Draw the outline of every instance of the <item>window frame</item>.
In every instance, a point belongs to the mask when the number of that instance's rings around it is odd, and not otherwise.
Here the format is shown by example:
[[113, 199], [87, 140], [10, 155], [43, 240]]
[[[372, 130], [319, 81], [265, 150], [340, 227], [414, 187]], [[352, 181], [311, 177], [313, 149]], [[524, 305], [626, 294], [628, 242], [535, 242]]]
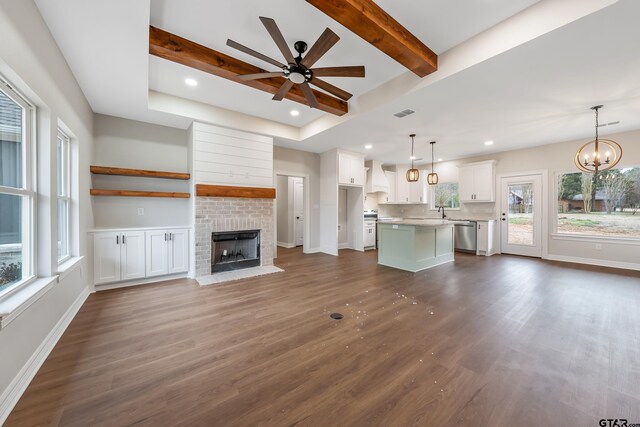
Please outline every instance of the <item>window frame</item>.
[[[66, 216], [65, 239], [66, 253], [60, 258], [57, 257], [58, 265], [62, 264], [71, 258], [70, 242], [71, 234], [70, 230], [71, 222], [71, 168], [70, 147], [71, 139], [60, 129], [58, 128], [56, 142], [56, 156], [58, 156], [58, 142], [62, 145], [61, 153], [62, 157], [62, 192], [58, 185], [58, 163], [56, 163], [56, 195], [57, 201], [63, 200], [66, 201]], [[57, 229], [57, 235], [61, 231]], [[60, 241], [60, 235], [56, 236]], [[58, 217], [58, 222], [57, 227], [60, 220]]]
[[436, 194], [436, 189], [437, 185], [444, 184], [458, 184], [458, 207], [454, 208], [446, 207], [444, 208], [448, 211], [456, 211], [461, 209], [461, 204], [459, 199], [460, 195], [459, 186], [459, 181], [449, 181], [445, 182], [440, 182], [435, 185], [428, 185], [429, 193], [429, 209], [435, 211], [439, 210], [435, 200]]
[[[640, 246], [640, 237], [623, 237], [585, 234], [579, 233], [568, 233], [558, 231], [559, 203], [558, 193], [559, 187], [559, 178], [563, 175], [581, 172], [574, 170], [572, 171], [559, 171], [554, 174], [553, 193], [553, 216], [551, 237], [555, 240], [580, 241], [585, 242], [605, 242], [620, 243]], [[614, 169], [638, 168], [638, 166], [621, 166], [617, 165]]]
[[0, 301], [7, 299], [25, 286], [36, 280], [36, 193], [36, 152], [35, 148], [36, 140], [35, 126], [36, 122], [36, 109], [23, 95], [19, 93], [5, 80], [0, 75], [0, 91], [23, 109], [22, 144], [22, 188], [7, 187], [0, 185], [0, 193], [10, 195], [20, 196], [22, 200], [22, 242], [22, 279], [8, 287], [0, 292]]

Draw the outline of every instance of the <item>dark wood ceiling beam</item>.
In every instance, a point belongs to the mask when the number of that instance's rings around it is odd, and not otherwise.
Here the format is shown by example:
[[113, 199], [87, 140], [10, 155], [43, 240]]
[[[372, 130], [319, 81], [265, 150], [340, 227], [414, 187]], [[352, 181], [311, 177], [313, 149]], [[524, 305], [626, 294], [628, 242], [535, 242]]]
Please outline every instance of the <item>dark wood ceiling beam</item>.
[[[194, 42], [150, 25], [149, 34], [149, 53], [155, 56], [200, 70], [274, 95], [286, 80], [283, 76], [257, 80], [240, 80], [237, 75], [262, 73], [267, 71]], [[313, 90], [318, 103], [317, 109], [339, 116], [345, 115], [348, 111], [348, 103], [319, 91]], [[303, 104], [308, 105], [307, 99], [299, 86], [295, 85], [285, 94], [286, 99]]]
[[423, 77], [437, 70], [437, 55], [416, 37], [376, 4], [371, 0], [305, 0], [350, 30], [419, 76]]

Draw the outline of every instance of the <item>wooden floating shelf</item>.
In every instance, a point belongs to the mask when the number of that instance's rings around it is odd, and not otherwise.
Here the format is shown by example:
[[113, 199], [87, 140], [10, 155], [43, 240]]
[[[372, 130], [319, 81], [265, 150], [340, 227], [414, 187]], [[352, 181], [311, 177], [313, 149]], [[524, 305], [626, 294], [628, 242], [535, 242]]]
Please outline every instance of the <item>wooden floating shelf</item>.
[[109, 196], [132, 197], [148, 197], [171, 198], [190, 198], [190, 193], [174, 192], [159, 192], [143, 191], [121, 190], [90, 189], [90, 194], [93, 196]]
[[188, 180], [192, 177], [189, 173], [173, 172], [159, 171], [135, 169], [121, 168], [101, 166], [96, 166], [92, 165], [90, 168], [90, 172], [94, 174], [106, 175], [129, 176], [155, 178], [183, 180]]

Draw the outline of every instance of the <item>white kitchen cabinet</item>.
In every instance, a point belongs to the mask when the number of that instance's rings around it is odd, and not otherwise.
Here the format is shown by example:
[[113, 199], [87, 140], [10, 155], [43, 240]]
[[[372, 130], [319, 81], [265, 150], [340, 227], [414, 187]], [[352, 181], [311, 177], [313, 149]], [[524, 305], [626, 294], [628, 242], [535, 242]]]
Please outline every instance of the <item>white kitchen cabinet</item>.
[[409, 183], [409, 203], [416, 204], [422, 204], [427, 203], [427, 196], [426, 175], [425, 171], [421, 170], [420, 173], [419, 178], [417, 182]]
[[489, 220], [487, 221], [477, 221], [477, 250], [476, 254], [488, 256], [493, 255], [496, 251], [496, 240], [494, 237], [496, 220]]
[[374, 248], [376, 245], [376, 226], [377, 225], [374, 224], [370, 225], [365, 225], [364, 228], [364, 247], [367, 248]]
[[398, 165], [396, 168], [396, 203], [409, 203], [410, 201], [410, 183], [406, 180], [406, 176], [409, 166], [402, 166]]
[[396, 180], [396, 172], [390, 171], [385, 170], [384, 173], [389, 183], [390, 188], [388, 193], [380, 192], [378, 198], [378, 204], [389, 204], [396, 203], [396, 187], [397, 189]]
[[146, 277], [151, 277], [169, 274], [184, 272], [188, 271], [188, 230], [184, 229], [174, 229], [172, 230], [155, 230], [146, 232], [146, 242], [147, 246], [146, 257]]
[[136, 231], [109, 231], [94, 234], [94, 283], [98, 284], [137, 279], [145, 277], [145, 251], [144, 232]]
[[364, 157], [353, 154], [338, 152], [338, 185], [347, 185], [364, 186], [365, 182], [365, 178]]
[[491, 160], [458, 166], [459, 170], [459, 196], [461, 202], [495, 202], [495, 161]]

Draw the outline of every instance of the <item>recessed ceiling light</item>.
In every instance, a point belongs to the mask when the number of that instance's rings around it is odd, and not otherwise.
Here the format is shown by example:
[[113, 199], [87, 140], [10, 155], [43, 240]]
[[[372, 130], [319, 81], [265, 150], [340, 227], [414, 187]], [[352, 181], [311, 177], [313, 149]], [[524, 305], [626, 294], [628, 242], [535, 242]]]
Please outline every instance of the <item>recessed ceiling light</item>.
[[364, 148], [368, 150], [371, 149], [372, 149], [372, 145], [370, 144], [366, 144]]
[[442, 158], [438, 158], [437, 161], [440, 162], [444, 160]]
[[291, 110], [290, 113], [290, 115], [296, 117], [300, 115], [300, 112], [297, 110]]
[[194, 87], [198, 85], [198, 81], [192, 78], [187, 78], [186, 77], [185, 82], [188, 86]]
[[494, 141], [490, 141], [492, 140], [488, 141], [485, 141], [484, 144], [486, 146], [490, 146], [494, 144]]

